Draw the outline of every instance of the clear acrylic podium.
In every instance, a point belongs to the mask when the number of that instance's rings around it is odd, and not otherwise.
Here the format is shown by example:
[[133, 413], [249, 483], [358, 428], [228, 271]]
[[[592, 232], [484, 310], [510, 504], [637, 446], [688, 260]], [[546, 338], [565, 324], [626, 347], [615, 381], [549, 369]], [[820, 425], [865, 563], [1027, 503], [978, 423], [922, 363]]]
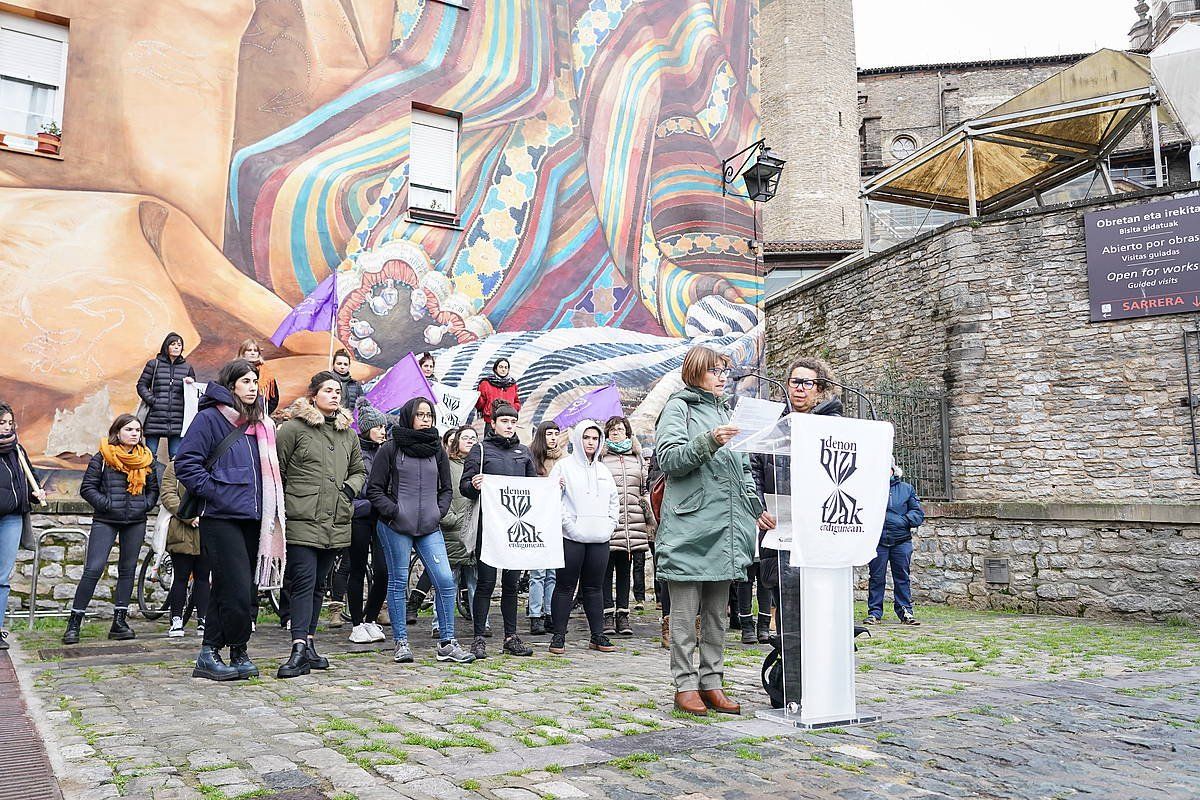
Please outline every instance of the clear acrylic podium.
[[760, 455], [765, 464], [763, 489], [766, 508], [777, 520], [777, 528], [764, 536], [763, 547], [779, 551], [779, 631], [783, 677], [784, 708], [758, 712], [760, 717], [807, 729], [874, 722], [879, 716], [861, 716], [856, 709], [854, 639], [853, 566], [867, 563], [874, 554], [887, 501], [892, 441], [891, 423], [793, 413], [733, 444], [735, 450]]

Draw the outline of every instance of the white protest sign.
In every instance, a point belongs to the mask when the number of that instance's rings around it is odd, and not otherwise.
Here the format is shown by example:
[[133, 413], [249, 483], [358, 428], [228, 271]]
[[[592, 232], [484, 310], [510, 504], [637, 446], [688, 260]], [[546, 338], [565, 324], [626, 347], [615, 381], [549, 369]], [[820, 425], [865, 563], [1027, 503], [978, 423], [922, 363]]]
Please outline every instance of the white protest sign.
[[479, 392], [472, 389], [462, 389], [435, 382], [431, 384], [437, 403], [435, 410], [438, 430], [443, 433], [466, 424], [466, 420], [472, 411], [479, 396]]
[[793, 566], [833, 568], [864, 565], [874, 558], [887, 507], [894, 429], [888, 422], [804, 414], [791, 414], [792, 428], [792, 501], [793, 533], [791, 562]]
[[561, 487], [556, 479], [485, 475], [482, 482], [480, 502], [482, 534], [481, 560], [494, 568], [520, 570], [560, 568], [564, 566], [562, 531]]

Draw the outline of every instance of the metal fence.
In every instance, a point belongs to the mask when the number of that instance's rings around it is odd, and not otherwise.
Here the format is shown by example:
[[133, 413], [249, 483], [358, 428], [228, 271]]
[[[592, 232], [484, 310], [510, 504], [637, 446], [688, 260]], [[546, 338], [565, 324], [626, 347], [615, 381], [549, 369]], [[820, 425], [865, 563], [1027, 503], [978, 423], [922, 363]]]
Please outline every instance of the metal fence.
[[[949, 450], [949, 425], [947, 401], [944, 395], [914, 392], [884, 392], [867, 390], [865, 394], [873, 405], [877, 418], [891, 422], [895, 429], [894, 458], [904, 471], [904, 479], [914, 485], [921, 499], [949, 501], [953, 499]], [[869, 405], [864, 396], [848, 393], [844, 397], [846, 415], [866, 419], [872, 418]]]

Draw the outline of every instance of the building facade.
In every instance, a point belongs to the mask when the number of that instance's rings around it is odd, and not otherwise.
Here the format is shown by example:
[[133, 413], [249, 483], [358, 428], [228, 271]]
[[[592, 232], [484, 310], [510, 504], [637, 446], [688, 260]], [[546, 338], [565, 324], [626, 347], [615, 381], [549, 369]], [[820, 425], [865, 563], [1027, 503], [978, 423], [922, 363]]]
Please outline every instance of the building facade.
[[1130, 47], [1139, 50], [1151, 50], [1166, 39], [1181, 26], [1189, 22], [1200, 23], [1200, 0], [1153, 0], [1149, 3], [1139, 0], [1134, 5], [1139, 18], [1129, 32]]

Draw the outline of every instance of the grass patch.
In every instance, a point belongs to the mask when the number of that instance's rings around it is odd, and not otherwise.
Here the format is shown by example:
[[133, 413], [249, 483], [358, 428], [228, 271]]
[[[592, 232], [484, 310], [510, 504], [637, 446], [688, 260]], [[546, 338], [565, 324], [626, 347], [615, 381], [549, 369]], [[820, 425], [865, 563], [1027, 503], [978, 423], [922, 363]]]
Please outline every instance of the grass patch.
[[466, 779], [460, 783], [460, 788], [471, 791], [478, 790], [481, 786], [480, 781], [473, 779]]
[[486, 753], [495, 752], [495, 747], [485, 740], [473, 734], [461, 733], [454, 734], [444, 737], [440, 737], [414, 733], [405, 733], [403, 739], [405, 745], [425, 747], [439, 752], [454, 747], [462, 747], [478, 749]]
[[640, 765], [657, 762], [660, 757], [656, 754], [645, 752], [636, 752], [627, 756], [611, 760], [606, 763], [640, 778], [647, 778], [651, 773]]
[[738, 747], [735, 752], [738, 757], [745, 760], [762, 761], [763, 757], [760, 753], [748, 747]]
[[564, 766], [557, 764], [550, 764], [545, 767], [544, 770], [552, 774], [561, 774], [564, 770]]
[[218, 764], [200, 766], [192, 769], [192, 772], [199, 774], [218, 771], [231, 768], [239, 768], [241, 765], [235, 762], [226, 762]]
[[[864, 767], [859, 765], [845, 762], [818, 754], [814, 754], [810, 756], [812, 761], [828, 766], [837, 768], [851, 773], [860, 775], [865, 773]], [[865, 762], [867, 766], [873, 762]]]

